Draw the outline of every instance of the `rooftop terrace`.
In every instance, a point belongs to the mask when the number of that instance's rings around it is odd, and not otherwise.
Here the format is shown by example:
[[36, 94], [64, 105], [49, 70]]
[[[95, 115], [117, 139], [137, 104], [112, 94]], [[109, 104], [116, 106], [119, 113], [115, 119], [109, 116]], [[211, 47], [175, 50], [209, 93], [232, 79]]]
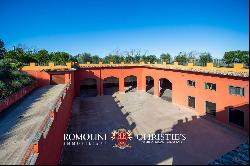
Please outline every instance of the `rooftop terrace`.
[[[0, 165], [9, 164], [34, 164], [36, 160], [37, 154], [35, 153], [37, 149], [36, 145], [41, 136], [45, 136], [49, 129], [50, 125], [53, 121], [53, 112], [58, 106], [58, 102], [60, 98], [63, 94], [66, 87], [66, 84], [60, 84], [58, 85], [51, 85], [40, 88], [36, 90], [26, 97], [21, 101], [15, 105], [6, 110], [0, 116]], [[34, 152], [32, 155], [32, 150]]]

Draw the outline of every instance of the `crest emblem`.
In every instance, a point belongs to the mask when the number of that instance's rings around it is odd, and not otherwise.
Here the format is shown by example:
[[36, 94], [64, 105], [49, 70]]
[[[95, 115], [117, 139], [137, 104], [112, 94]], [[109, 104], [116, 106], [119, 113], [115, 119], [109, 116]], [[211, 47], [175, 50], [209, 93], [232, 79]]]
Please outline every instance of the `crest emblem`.
[[133, 137], [133, 134], [131, 130], [128, 130], [128, 131], [125, 129], [119, 129], [117, 130], [113, 130], [112, 133], [111, 139], [114, 140], [116, 140], [116, 144], [112, 147], [117, 148], [124, 149], [128, 147], [132, 147], [127, 143], [130, 139], [131, 141]]

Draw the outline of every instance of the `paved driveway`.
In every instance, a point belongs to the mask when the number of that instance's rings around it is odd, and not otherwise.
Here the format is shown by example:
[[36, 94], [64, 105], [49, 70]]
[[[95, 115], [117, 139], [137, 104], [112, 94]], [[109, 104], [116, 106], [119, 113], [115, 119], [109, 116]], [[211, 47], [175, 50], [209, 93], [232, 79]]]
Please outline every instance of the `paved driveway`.
[[[207, 164], [217, 158], [221, 155], [233, 149], [248, 139], [248, 137], [242, 134], [224, 127], [219, 124], [210, 121], [203, 118], [196, 117], [193, 110], [181, 107], [167, 102], [161, 98], [157, 98], [147, 93], [139, 92], [129, 92], [131, 93], [98, 96], [100, 97], [86, 97], [76, 98], [74, 102], [74, 108], [67, 133], [94, 133], [107, 134], [107, 141], [103, 144], [98, 146], [94, 145], [65, 146], [61, 158], [61, 164]], [[177, 144], [164, 143], [164, 144], [151, 143], [147, 144], [140, 142], [134, 138], [129, 143], [132, 147], [121, 150], [113, 147], [115, 142], [110, 139], [112, 130], [120, 128], [131, 129], [135, 135], [140, 134], [151, 134], [155, 133], [176, 134], [180, 133], [185, 135], [187, 139], [181, 143]]]

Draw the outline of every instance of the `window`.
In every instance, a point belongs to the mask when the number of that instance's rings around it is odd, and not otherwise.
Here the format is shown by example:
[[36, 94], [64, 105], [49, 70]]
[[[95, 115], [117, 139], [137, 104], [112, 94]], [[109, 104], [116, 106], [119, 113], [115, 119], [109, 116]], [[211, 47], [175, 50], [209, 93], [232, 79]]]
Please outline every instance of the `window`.
[[192, 86], [195, 87], [195, 81], [191, 80], [187, 80], [187, 84], [188, 86]]
[[216, 84], [210, 83], [205, 83], [205, 89], [213, 90], [216, 91]]
[[192, 108], [195, 108], [195, 97], [189, 96], [188, 97], [188, 106]]
[[244, 96], [245, 94], [244, 93], [245, 89], [240, 87], [230, 86], [229, 87], [229, 94], [234, 95]]
[[229, 122], [232, 123], [233, 123], [241, 127], [244, 127], [244, 112], [233, 108], [229, 108]]
[[216, 103], [211, 103], [213, 102], [206, 101], [205, 104], [205, 108], [206, 114], [213, 115], [211, 116], [216, 116]]

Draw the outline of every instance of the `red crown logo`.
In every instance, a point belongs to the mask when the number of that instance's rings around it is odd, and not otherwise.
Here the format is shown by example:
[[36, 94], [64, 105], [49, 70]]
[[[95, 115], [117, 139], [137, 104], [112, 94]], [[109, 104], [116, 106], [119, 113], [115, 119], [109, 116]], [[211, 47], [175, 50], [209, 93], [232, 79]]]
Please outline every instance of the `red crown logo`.
[[128, 131], [125, 129], [120, 129], [116, 130], [113, 130], [112, 133], [111, 139], [114, 140], [116, 140], [117, 143], [113, 146], [115, 148], [126, 149], [124, 148], [131, 147], [127, 142], [130, 140], [132, 140], [133, 136], [133, 135], [132, 131], [128, 130]]

